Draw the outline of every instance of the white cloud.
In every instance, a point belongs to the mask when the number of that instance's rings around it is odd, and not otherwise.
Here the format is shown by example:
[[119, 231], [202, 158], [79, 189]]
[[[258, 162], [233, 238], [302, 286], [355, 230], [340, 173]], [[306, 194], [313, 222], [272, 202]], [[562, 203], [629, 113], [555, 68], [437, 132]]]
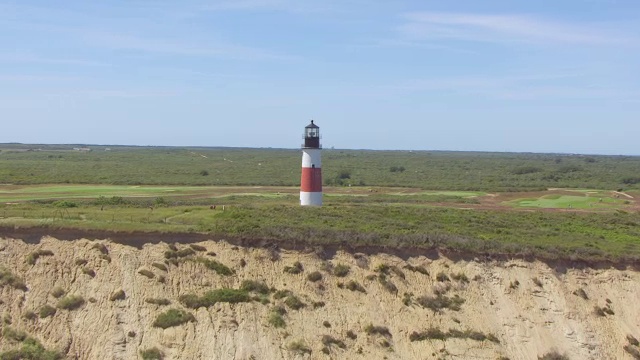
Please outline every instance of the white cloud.
[[103, 62], [82, 59], [62, 58], [47, 57], [25, 53], [15, 53], [11, 54], [0, 54], [0, 63], [4, 62], [9, 63], [28, 63], [41, 64], [62, 65], [85, 66], [109, 66], [110, 64]]
[[410, 39], [433, 40], [441, 39], [486, 42], [515, 42], [600, 45], [611, 44], [628, 44], [637, 43], [637, 38], [618, 26], [611, 24], [589, 24], [560, 22], [523, 15], [488, 15], [461, 13], [413, 12], [404, 15], [405, 23], [398, 27], [400, 34]]
[[89, 43], [102, 48], [106, 48], [118, 50], [130, 50], [154, 53], [161, 53], [171, 55], [212, 57], [220, 57], [245, 60], [292, 60], [296, 57], [277, 54], [257, 48], [238, 45], [217, 43], [209, 44], [194, 42], [183, 41], [179, 39], [168, 39], [156, 38], [148, 36], [144, 37], [140, 36], [106, 32], [93, 31], [81, 35]]

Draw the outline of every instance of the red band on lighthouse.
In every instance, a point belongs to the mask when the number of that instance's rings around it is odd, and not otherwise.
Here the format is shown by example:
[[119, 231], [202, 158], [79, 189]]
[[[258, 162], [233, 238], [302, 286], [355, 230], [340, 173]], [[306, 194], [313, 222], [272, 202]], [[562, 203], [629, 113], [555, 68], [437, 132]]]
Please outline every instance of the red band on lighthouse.
[[301, 192], [322, 192], [322, 177], [320, 168], [302, 168], [301, 185]]

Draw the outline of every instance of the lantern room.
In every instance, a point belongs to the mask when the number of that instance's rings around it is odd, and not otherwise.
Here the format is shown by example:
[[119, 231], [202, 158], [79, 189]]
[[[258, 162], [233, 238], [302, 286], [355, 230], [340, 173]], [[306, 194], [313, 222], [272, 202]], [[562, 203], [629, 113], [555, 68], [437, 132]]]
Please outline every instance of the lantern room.
[[311, 120], [311, 123], [305, 127], [304, 139], [304, 143], [303, 148], [320, 148], [320, 137], [319, 126], [315, 125], [313, 120]]

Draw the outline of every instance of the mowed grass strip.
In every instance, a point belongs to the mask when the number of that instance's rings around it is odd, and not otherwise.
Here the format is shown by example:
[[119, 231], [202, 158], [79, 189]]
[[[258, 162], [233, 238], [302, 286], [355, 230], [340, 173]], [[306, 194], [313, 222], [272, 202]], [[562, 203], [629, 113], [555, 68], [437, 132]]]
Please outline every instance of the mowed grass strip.
[[622, 207], [627, 200], [617, 198], [605, 197], [579, 196], [553, 194], [555, 195], [547, 195], [534, 199], [520, 199], [509, 202], [511, 204], [520, 207], [547, 208], [582, 209], [605, 209], [618, 207]]

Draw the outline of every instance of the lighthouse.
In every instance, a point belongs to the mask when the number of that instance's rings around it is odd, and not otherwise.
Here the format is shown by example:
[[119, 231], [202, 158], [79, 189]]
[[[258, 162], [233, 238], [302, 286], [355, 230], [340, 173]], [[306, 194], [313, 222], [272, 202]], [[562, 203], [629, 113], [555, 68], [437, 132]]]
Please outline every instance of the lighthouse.
[[300, 202], [302, 206], [322, 206], [322, 185], [321, 162], [321, 151], [319, 127], [311, 119], [311, 123], [305, 127], [304, 138], [304, 143], [302, 146], [302, 170], [301, 179]]

